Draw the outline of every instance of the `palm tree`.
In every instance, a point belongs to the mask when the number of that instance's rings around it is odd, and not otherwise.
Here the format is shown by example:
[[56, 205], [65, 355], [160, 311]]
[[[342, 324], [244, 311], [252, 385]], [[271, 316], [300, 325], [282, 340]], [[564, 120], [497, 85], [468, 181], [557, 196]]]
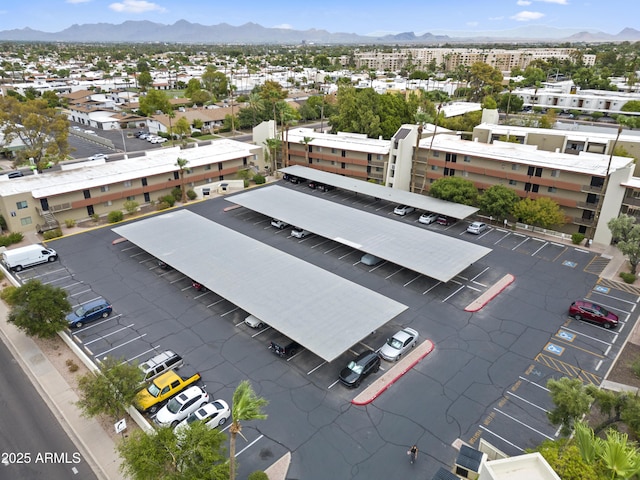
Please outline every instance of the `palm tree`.
[[[416, 144], [415, 144], [413, 160], [411, 168], [411, 187], [410, 191], [415, 193], [415, 171], [417, 164], [418, 159], [419, 143], [422, 137], [423, 130], [426, 123], [430, 123], [433, 119], [430, 115], [420, 109], [415, 113], [415, 120], [418, 126], [417, 133]], [[425, 161], [425, 170], [424, 175], [427, 176], [427, 166]]]
[[182, 158], [178, 158], [175, 165], [179, 168], [179, 174], [181, 181], [181, 202], [186, 204], [186, 192], [184, 182], [184, 177], [185, 173], [190, 173], [191, 170], [186, 165], [190, 162], [186, 159]]
[[235, 466], [236, 434], [242, 435], [241, 431], [242, 429], [240, 421], [263, 420], [267, 418], [266, 414], [262, 413], [262, 408], [268, 404], [267, 400], [256, 395], [251, 386], [248, 380], [243, 380], [236, 389], [233, 396], [232, 415], [232, 422], [229, 428], [230, 436], [230, 446], [229, 450], [230, 456], [230, 480], [235, 480]]
[[425, 173], [424, 173], [422, 185], [420, 193], [424, 193], [426, 185], [427, 175], [427, 164], [430, 153], [433, 145], [433, 141], [436, 135], [437, 131], [438, 121], [438, 117], [442, 108], [442, 104], [438, 104], [437, 111], [434, 121], [434, 130], [431, 137], [429, 147], [426, 153], [425, 158]]
[[252, 127], [256, 126], [256, 113], [264, 108], [264, 103], [258, 93], [250, 93], [248, 100], [249, 109], [250, 107], [252, 114]]
[[274, 138], [267, 138], [264, 143], [267, 147], [267, 153], [270, 159], [271, 163], [272, 170], [274, 174], [277, 169], [277, 152], [281, 143], [281, 140]]
[[306, 164], [310, 163], [309, 162], [309, 153], [308, 146], [311, 141], [315, 138], [305, 136], [301, 141], [300, 139], [300, 143], [305, 145], [305, 156]]

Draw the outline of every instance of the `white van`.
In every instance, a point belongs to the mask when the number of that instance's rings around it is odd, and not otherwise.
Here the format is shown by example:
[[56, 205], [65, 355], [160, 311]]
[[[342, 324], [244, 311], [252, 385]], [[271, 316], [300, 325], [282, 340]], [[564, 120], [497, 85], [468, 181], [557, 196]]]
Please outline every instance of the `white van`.
[[13, 271], [19, 272], [25, 268], [30, 266], [54, 261], [58, 259], [56, 251], [39, 244], [35, 244], [8, 250], [2, 252], [2, 263], [9, 269]]

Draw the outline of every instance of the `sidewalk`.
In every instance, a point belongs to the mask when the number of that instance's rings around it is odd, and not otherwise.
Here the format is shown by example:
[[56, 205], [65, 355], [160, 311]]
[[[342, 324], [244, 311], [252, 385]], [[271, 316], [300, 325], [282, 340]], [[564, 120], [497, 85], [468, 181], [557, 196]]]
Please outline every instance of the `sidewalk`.
[[8, 309], [4, 302], [0, 302], [0, 336], [42, 397], [47, 403], [62, 426], [75, 444], [98, 478], [104, 480], [118, 480], [125, 479], [119, 471], [120, 459], [115, 450], [115, 443], [96, 420], [83, 417], [75, 404], [79, 398], [60, 374], [31, 338], [20, 331], [13, 325], [6, 322]]

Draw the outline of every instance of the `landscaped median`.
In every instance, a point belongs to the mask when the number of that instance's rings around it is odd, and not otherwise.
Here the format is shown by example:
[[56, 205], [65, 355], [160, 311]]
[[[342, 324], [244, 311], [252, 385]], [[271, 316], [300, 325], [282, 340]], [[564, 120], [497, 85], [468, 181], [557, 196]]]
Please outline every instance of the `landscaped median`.
[[430, 340], [426, 340], [406, 354], [402, 359], [395, 363], [390, 369], [385, 372], [368, 387], [364, 390], [351, 401], [352, 404], [360, 406], [367, 405], [373, 401], [424, 358], [434, 349], [434, 345]]
[[499, 294], [516, 279], [512, 274], [508, 274], [503, 277], [475, 300], [467, 306], [464, 310], [468, 312], [477, 312]]

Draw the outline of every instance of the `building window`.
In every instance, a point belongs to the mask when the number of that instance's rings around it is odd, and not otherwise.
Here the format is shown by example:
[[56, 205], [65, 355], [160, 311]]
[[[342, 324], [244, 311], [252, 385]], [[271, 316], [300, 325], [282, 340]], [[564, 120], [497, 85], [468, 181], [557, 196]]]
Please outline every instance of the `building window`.
[[247, 159], [245, 156], [243, 159], [243, 166], [247, 166]]
[[467, 171], [462, 171], [462, 175], [463, 177], [467, 177], [469, 176], [469, 172]]
[[143, 187], [147, 186], [148, 184], [147, 179], [148, 178], [144, 177], [141, 179], [141, 183]]
[[135, 201], [135, 196], [127, 196], [126, 199], [128, 201]]
[[27, 201], [19, 201], [21, 202], [16, 202], [17, 209], [24, 209], [28, 208]]
[[206, 171], [210, 171], [211, 170], [211, 166], [212, 165], [208, 164], [204, 166], [204, 170]]
[[144, 195], [144, 201], [147, 203], [151, 202], [150, 201], [150, 194], [147, 192], [146, 192], [142, 195]]
[[344, 162], [341, 163], [341, 168], [344, 169], [346, 168], [346, 163]]
[[83, 195], [85, 199], [87, 199], [91, 198], [90, 190], [83, 190]]
[[335, 161], [331, 161], [331, 165], [334, 166], [335, 166]]
[[129, 180], [128, 180], [124, 182], [124, 186], [125, 188], [130, 187], [132, 186], [132, 182]]
[[173, 172], [173, 174], [174, 180], [178, 180], [180, 177], [180, 175], [178, 171], [177, 171]]
[[336, 153], [336, 149], [334, 148], [332, 148], [331, 151], [332, 154], [335, 154]]
[[383, 160], [383, 156], [382, 154], [378, 154], [376, 157], [377, 160]]
[[535, 170], [535, 176], [537, 177], [541, 177], [542, 175], [542, 170], [544, 170], [540, 167], [537, 167]]
[[431, 165], [431, 169], [432, 171], [436, 171], [438, 170], [438, 166], [436, 165]]
[[112, 201], [108, 200], [110, 201], [105, 202], [104, 205], [105, 207], [109, 207], [112, 206]]
[[344, 150], [341, 151], [341, 156], [344, 157], [346, 157], [346, 151]]
[[469, 156], [467, 155], [465, 155], [463, 161], [469, 163], [471, 162], [471, 160]]
[[537, 193], [539, 190], [539, 185], [537, 184], [533, 184], [532, 187], [532, 192]]
[[21, 225], [24, 226], [30, 225], [32, 224], [32, 220], [31, 217], [25, 217], [20, 219]]
[[511, 167], [512, 170], [515, 171], [519, 170], [520, 166], [519, 164], [512, 164]]
[[440, 152], [438, 151], [433, 151], [433, 157], [438, 158], [440, 156]]
[[517, 181], [513, 180], [509, 180], [509, 185], [515, 186], [517, 185]]
[[372, 159], [372, 154], [369, 153], [367, 156], [367, 160], [369, 164], [370, 163]]
[[557, 188], [555, 187], [548, 187], [548, 192], [551, 193], [555, 193], [557, 192]]
[[107, 185], [105, 185], [100, 187], [101, 192], [108, 192], [109, 190], [109, 186]]
[[552, 170], [551, 171], [551, 177], [559, 177], [560, 171], [556, 169]]

